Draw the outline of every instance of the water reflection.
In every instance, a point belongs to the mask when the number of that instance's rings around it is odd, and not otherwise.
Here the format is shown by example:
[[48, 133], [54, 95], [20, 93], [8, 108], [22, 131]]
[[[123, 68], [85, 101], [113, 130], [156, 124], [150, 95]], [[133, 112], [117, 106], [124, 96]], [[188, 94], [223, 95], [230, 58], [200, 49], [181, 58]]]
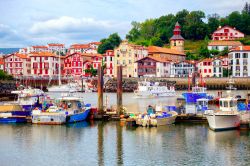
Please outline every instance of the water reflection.
[[119, 122], [97, 122], [93, 123], [84, 122], [67, 125], [57, 126], [46, 126], [26, 124], [22, 125], [0, 125], [0, 163], [4, 163], [4, 165], [44, 165], [46, 160], [46, 165], [250, 165], [249, 157], [250, 145], [250, 131], [241, 131], [235, 130], [219, 132], [215, 132], [209, 129], [207, 124], [180, 124], [150, 128], [145, 128], [141, 127], [135, 128], [128, 128]]

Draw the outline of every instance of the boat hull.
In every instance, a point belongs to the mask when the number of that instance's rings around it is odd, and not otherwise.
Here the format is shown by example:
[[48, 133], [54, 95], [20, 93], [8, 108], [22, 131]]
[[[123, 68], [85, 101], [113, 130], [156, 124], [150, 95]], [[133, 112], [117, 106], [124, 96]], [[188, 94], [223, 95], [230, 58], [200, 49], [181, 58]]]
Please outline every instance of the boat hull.
[[157, 120], [157, 126], [161, 126], [168, 125], [175, 123], [175, 120], [177, 116], [172, 116], [170, 117], [163, 118], [159, 118], [155, 119]]
[[217, 131], [222, 130], [226, 130], [238, 128], [240, 125], [240, 119], [239, 115], [236, 114], [232, 115], [223, 115], [209, 114], [211, 115], [206, 115], [207, 121], [208, 119], [209, 126], [211, 129]]
[[27, 121], [26, 117], [1, 117], [0, 119], [0, 123], [26, 123]]
[[85, 110], [84, 112], [76, 113], [78, 114], [68, 115], [66, 119], [66, 123], [73, 123], [86, 120], [89, 114], [90, 110], [90, 109]]
[[32, 123], [35, 124], [51, 125], [58, 125], [66, 123], [66, 116], [62, 114], [58, 115], [32, 115]]

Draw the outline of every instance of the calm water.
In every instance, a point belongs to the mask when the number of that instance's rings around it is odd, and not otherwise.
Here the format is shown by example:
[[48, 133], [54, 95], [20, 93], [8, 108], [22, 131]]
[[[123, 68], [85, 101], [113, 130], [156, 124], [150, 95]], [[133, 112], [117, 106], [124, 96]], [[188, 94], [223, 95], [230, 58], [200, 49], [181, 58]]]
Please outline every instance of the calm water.
[[[240, 131], [236, 130], [220, 132], [214, 132], [209, 129], [207, 124], [179, 124], [154, 128], [128, 128], [120, 122], [110, 122], [106, 123], [98, 122], [93, 123], [83, 122], [70, 125], [54, 126], [43, 126], [27, 124], [17, 124], [19, 125], [3, 124], [0, 125], [0, 166], [25, 165], [27, 166], [32, 165], [71, 165], [132, 165], [212, 165], [250, 165], [250, 131]], [[135, 99], [132, 94], [126, 93], [123, 97], [124, 105], [131, 111], [143, 111], [148, 104], [162, 104], [171, 105], [175, 104], [175, 98], [143, 99]], [[87, 102], [96, 105], [97, 93], [91, 94], [83, 94]], [[116, 95], [109, 92], [108, 96], [110, 105], [116, 104]], [[237, 92], [243, 96], [243, 91]]]
[[234, 131], [214, 132], [209, 130], [207, 125], [198, 124], [194, 125], [180, 124], [155, 128], [130, 128], [122, 127], [120, 122], [98, 123], [91, 124], [86, 122], [71, 125], [55, 126], [43, 126], [27, 124], [21, 125], [0, 125], [0, 160], [1, 166], [18, 165], [99, 165], [226, 165], [250, 165], [250, 131]]

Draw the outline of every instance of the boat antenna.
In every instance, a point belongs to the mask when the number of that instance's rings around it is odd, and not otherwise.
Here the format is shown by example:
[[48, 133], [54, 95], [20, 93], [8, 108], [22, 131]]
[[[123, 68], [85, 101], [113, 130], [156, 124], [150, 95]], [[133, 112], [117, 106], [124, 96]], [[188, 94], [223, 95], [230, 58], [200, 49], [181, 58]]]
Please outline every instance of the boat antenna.
[[58, 80], [59, 78], [58, 83], [60, 87], [61, 85], [61, 59], [60, 61], [61, 55], [60, 57], [61, 52], [59, 50], [59, 66], [58, 64], [59, 68]]

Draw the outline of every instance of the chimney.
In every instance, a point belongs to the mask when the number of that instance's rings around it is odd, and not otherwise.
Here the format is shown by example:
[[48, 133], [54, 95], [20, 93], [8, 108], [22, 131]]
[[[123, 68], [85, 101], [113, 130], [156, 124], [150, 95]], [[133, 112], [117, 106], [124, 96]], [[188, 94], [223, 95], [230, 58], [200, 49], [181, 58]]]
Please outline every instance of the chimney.
[[244, 46], [238, 46], [240, 47], [240, 51], [242, 51], [243, 47]]

